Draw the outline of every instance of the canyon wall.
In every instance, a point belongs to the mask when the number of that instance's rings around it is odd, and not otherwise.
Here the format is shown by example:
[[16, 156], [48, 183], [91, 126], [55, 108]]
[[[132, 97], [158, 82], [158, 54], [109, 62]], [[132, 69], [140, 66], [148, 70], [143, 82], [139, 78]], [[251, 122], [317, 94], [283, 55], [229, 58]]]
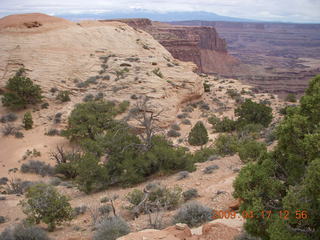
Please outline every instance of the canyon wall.
[[232, 67], [238, 64], [238, 61], [233, 57], [228, 54], [225, 39], [220, 38], [216, 30], [212, 27], [194, 27], [190, 26], [186, 27], [182, 26], [175, 26], [163, 23], [150, 21], [149, 19], [120, 19], [119, 21], [123, 22], [135, 28], [144, 30], [152, 35], [157, 40], [176, 58], [183, 61], [190, 61], [195, 63], [198, 67], [198, 72], [211, 73], [228, 74], [232, 73]]
[[240, 79], [255, 86], [263, 91], [273, 92], [281, 96], [285, 96], [290, 93], [302, 94], [307, 86], [310, 78], [320, 73], [320, 24], [302, 24], [268, 23], [223, 22], [203, 21], [184, 21], [182, 22], [172, 22], [173, 25], [205, 27], [209, 26], [215, 28], [219, 33], [219, 35], [226, 39], [229, 54], [237, 58], [242, 63], [234, 67], [232, 74], [224, 74], [224, 77], [231, 77]]

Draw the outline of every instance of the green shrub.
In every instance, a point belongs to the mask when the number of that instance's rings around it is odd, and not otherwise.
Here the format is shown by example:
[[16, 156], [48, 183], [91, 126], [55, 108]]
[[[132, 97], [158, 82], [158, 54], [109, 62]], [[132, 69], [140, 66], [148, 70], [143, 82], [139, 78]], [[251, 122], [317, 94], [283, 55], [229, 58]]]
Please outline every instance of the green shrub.
[[188, 201], [195, 198], [199, 197], [199, 195], [197, 189], [193, 188], [191, 189], [190, 189], [182, 193], [183, 197], [184, 197], [184, 201]]
[[42, 91], [39, 85], [35, 85], [29, 78], [25, 77], [25, 73], [24, 69], [20, 69], [15, 75], [15, 76], [9, 79], [5, 87], [9, 92], [4, 93], [2, 100], [3, 105], [12, 109], [21, 109], [25, 108], [29, 104], [36, 104], [42, 101]]
[[36, 184], [28, 189], [26, 195], [26, 199], [20, 202], [23, 208], [23, 212], [27, 215], [27, 220], [31, 223], [37, 223], [37, 225], [41, 221], [48, 224], [49, 231], [53, 231], [57, 225], [61, 225], [62, 222], [67, 221], [72, 219], [72, 215], [73, 211], [68, 201], [67, 197], [60, 194], [50, 185], [42, 184]]
[[191, 202], [184, 205], [183, 205], [173, 217], [173, 223], [184, 223], [188, 225], [190, 227], [196, 227], [201, 225], [206, 222], [210, 221], [212, 217], [212, 211], [211, 209], [196, 202]]
[[286, 96], [285, 100], [289, 102], [296, 102], [297, 101], [296, 96], [295, 94], [291, 93], [290, 93]]
[[97, 227], [97, 231], [94, 235], [93, 240], [115, 240], [122, 236], [126, 235], [130, 233], [130, 229], [128, 225], [122, 218], [116, 216], [109, 218], [109, 217], [104, 219]]
[[155, 68], [152, 72], [159, 77], [162, 78], [164, 77], [161, 71], [160, 72], [160, 68]]
[[117, 113], [116, 107], [114, 103], [101, 101], [97, 102], [92, 101], [84, 103], [77, 104], [74, 109], [71, 113], [68, 120], [68, 128], [63, 134], [72, 140], [78, 140], [88, 138], [94, 140], [97, 135], [102, 134], [106, 130], [111, 127], [113, 118]]
[[23, 133], [18, 131], [19, 132], [15, 132], [15, 137], [19, 139], [23, 138], [24, 136], [24, 134]]
[[84, 103], [85, 102], [93, 101], [94, 99], [94, 95], [92, 94], [87, 94], [83, 99]]
[[203, 83], [204, 91], [206, 92], [210, 92], [210, 85], [207, 83]]
[[69, 94], [70, 96], [70, 92], [68, 91], [59, 91], [58, 95], [57, 95], [56, 99], [62, 102], [67, 102], [71, 100]]
[[239, 138], [242, 139], [255, 139], [259, 138], [261, 134], [259, 133], [264, 129], [263, 125], [259, 124], [251, 123], [250, 124], [242, 125], [238, 126], [237, 133]]
[[245, 232], [243, 233], [239, 234], [241, 235], [236, 236], [234, 240], [261, 240], [260, 238], [254, 237]]
[[168, 131], [167, 134], [168, 137], [178, 137], [182, 135], [177, 131], [172, 129]]
[[240, 92], [239, 94], [237, 90], [233, 89], [227, 89], [226, 93], [233, 99], [236, 99], [237, 97], [241, 97], [241, 96]]
[[109, 205], [105, 205], [100, 207], [99, 208], [98, 210], [101, 215], [109, 215], [112, 210], [112, 207]]
[[203, 149], [196, 151], [193, 155], [193, 161], [196, 162], [203, 162], [208, 161], [210, 156], [212, 156], [216, 154], [216, 149], [212, 148], [203, 148]]
[[7, 222], [6, 221], [5, 217], [4, 216], [0, 216], [0, 224]]
[[46, 134], [46, 135], [51, 136], [55, 136], [60, 135], [60, 131], [56, 129], [50, 128], [52, 129], [49, 129], [47, 133]]
[[235, 131], [237, 124], [237, 122], [226, 117], [225, 116], [222, 120], [218, 119], [218, 120], [213, 120], [213, 118], [210, 118], [211, 124], [214, 121], [214, 124], [212, 124], [214, 128], [217, 132], [230, 132]]
[[240, 143], [238, 149], [240, 159], [244, 162], [253, 161], [257, 160], [267, 152], [267, 149], [264, 143], [255, 141], [253, 140], [248, 140]]
[[128, 193], [126, 197], [126, 198], [129, 202], [130, 203], [134, 206], [136, 206], [142, 201], [144, 197], [144, 193], [141, 190], [135, 189], [134, 190]]
[[50, 238], [48, 237], [46, 232], [40, 228], [35, 226], [31, 226], [24, 224], [17, 224], [19, 225], [12, 226], [5, 229], [0, 235], [0, 240], [50, 240]]
[[235, 115], [238, 116], [238, 120], [239, 124], [243, 124], [243, 125], [251, 123], [260, 124], [266, 127], [271, 123], [273, 117], [272, 114], [272, 108], [263, 104], [260, 104], [256, 103], [249, 99], [246, 99], [245, 102], [235, 109]]
[[238, 141], [236, 137], [231, 135], [222, 134], [218, 136], [218, 137], [215, 141], [214, 145], [216, 150], [219, 155], [224, 156], [228, 155], [232, 155], [236, 153], [238, 149]]
[[32, 116], [30, 112], [26, 112], [24, 115], [23, 120], [23, 127], [27, 130], [28, 130], [32, 129], [33, 125], [33, 123]]
[[198, 121], [195, 125], [191, 130], [188, 137], [188, 141], [190, 145], [197, 146], [201, 146], [207, 143], [208, 141], [208, 134], [206, 129], [204, 125], [201, 121]]
[[[142, 210], [146, 213], [153, 210], [153, 209], [158, 208], [174, 209], [181, 203], [182, 197], [182, 191], [179, 187], [175, 187], [172, 189], [167, 188], [167, 187], [156, 184], [157, 185], [155, 185], [149, 189], [149, 192], [148, 197], [144, 204], [144, 209]], [[126, 197], [129, 202], [131, 203], [131, 207], [128, 207], [132, 209], [134, 208], [134, 207], [139, 205], [142, 201], [144, 199], [145, 195], [141, 190], [134, 189], [132, 192], [128, 193]]]

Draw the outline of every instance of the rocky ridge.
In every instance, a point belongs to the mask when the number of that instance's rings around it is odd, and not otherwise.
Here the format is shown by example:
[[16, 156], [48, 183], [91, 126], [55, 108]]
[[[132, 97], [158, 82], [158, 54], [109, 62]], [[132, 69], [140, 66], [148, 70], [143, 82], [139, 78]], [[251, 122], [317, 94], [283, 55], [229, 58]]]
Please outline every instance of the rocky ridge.
[[[123, 22], [135, 28], [141, 29], [151, 34], [161, 44], [176, 58], [183, 61], [190, 61], [195, 63], [198, 67], [198, 72], [213, 73], [217, 73], [226, 74], [232, 72], [232, 67], [238, 64], [237, 60], [228, 54], [225, 40], [220, 37], [215, 28], [203, 26], [202, 27], [186, 26], [178, 26], [157, 22], [151, 21], [148, 19], [119, 19], [119, 21]], [[102, 22], [106, 22], [106, 20], [102, 20]]]
[[[87, 21], [75, 23], [41, 14], [24, 14], [11, 16], [0, 19], [0, 42], [1, 46], [0, 55], [0, 87], [4, 86], [6, 81], [21, 67], [25, 68], [29, 77], [42, 87], [46, 93], [54, 87], [64, 90], [69, 90], [74, 97], [72, 102], [68, 106], [68, 110], [72, 109], [73, 104], [82, 98], [87, 89], [79, 87], [79, 83], [90, 80], [96, 91], [104, 92], [110, 99], [119, 101], [126, 100], [132, 101], [131, 94], [144, 95], [150, 98], [155, 111], [163, 111], [161, 122], [163, 126], [167, 126], [173, 119], [182, 103], [191, 99], [199, 98], [203, 92], [202, 80], [197, 74], [193, 73], [194, 64], [176, 61], [167, 50], [147, 33], [136, 30], [126, 24], [118, 22], [109, 22]], [[47, 98], [53, 98], [48, 93]]]

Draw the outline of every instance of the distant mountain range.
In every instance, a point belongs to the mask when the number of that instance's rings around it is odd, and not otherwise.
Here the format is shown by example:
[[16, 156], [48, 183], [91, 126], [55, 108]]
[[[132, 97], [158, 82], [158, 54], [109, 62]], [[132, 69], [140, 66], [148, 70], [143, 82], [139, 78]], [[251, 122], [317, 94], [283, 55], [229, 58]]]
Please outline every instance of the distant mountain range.
[[55, 16], [65, 18], [74, 21], [82, 20], [87, 19], [108, 19], [131, 18], [146, 18], [150, 19], [154, 21], [168, 22], [173, 21], [198, 20], [215, 21], [219, 21], [242, 22], [259, 22], [256, 20], [244, 19], [240, 18], [236, 18], [224, 16], [219, 15], [214, 13], [201, 11], [187, 12], [172, 12], [162, 13], [150, 11], [142, 10], [135, 10], [133, 11], [121, 12], [117, 11], [113, 12], [93, 13], [68, 13], [55, 15]]

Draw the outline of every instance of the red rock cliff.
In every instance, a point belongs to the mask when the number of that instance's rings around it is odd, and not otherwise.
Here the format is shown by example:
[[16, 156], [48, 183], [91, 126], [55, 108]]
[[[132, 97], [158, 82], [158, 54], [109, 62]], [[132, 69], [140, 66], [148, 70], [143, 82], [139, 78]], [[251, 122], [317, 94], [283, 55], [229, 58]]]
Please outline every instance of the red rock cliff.
[[176, 58], [183, 61], [193, 61], [198, 67], [198, 72], [211, 73], [230, 74], [232, 67], [238, 63], [238, 61], [227, 53], [226, 44], [225, 40], [220, 38], [215, 29], [216, 28], [203, 26], [178, 26], [157, 22], [150, 21], [149, 19], [120, 19], [116, 21], [120, 21], [126, 23], [132, 27], [141, 29], [149, 33], [157, 40]]

